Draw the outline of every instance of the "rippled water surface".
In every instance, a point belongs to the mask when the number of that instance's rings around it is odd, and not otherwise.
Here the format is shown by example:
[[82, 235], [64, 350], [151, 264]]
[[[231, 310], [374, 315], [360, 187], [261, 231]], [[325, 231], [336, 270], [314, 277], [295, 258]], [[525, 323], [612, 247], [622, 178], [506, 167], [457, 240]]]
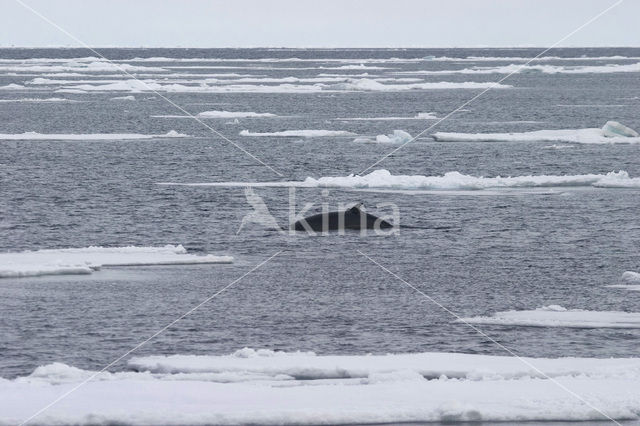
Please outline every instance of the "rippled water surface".
[[[264, 132], [312, 129], [339, 130], [370, 137], [402, 129], [415, 136], [433, 124], [435, 120], [338, 120], [363, 117], [411, 117], [428, 111], [441, 118], [478, 93], [478, 89], [375, 91], [320, 90], [307, 93], [98, 92], [68, 93], [74, 82], [35, 84], [36, 77], [54, 80], [112, 80], [112, 75], [64, 76], [65, 70], [8, 71], [1, 71], [0, 86], [19, 84], [25, 88], [0, 90], [0, 100], [59, 97], [79, 102], [0, 102], [0, 134], [31, 132], [79, 134], [118, 133], [162, 135], [173, 129], [190, 137], [104, 141], [0, 140], [0, 250], [13, 251], [68, 247], [183, 244], [190, 252], [229, 254], [235, 257], [233, 265], [163, 266], [106, 268], [89, 276], [51, 276], [0, 280], [0, 377], [29, 374], [35, 367], [57, 361], [85, 369], [98, 369], [274, 254], [278, 255], [139, 350], [141, 354], [224, 354], [245, 347], [337, 354], [443, 351], [491, 354], [505, 354], [494, 342], [454, 319], [514, 309], [533, 309], [551, 304], [590, 310], [640, 312], [640, 293], [604, 287], [618, 282], [624, 270], [638, 270], [640, 192], [633, 188], [561, 187], [463, 191], [366, 191], [341, 188], [296, 188], [297, 210], [306, 202], [331, 204], [362, 201], [374, 211], [377, 204], [396, 203], [403, 227], [397, 236], [358, 235], [288, 236], [249, 223], [237, 234], [243, 216], [252, 211], [240, 187], [162, 186], [158, 182], [244, 182], [294, 180], [360, 173], [397, 146], [353, 143], [355, 136], [309, 137], [240, 137], [239, 131]], [[551, 149], [543, 142], [467, 143], [437, 142], [429, 137], [433, 132], [518, 132], [547, 129], [600, 127], [609, 119], [640, 129], [640, 91], [638, 73], [549, 74], [536, 70], [514, 75], [502, 83], [513, 87], [492, 90], [372, 168], [399, 174], [434, 176], [453, 171], [475, 176], [576, 175], [626, 170], [631, 177], [640, 177], [640, 144], [573, 145], [567, 149]], [[232, 73], [274, 77], [318, 78], [320, 74], [350, 75], [353, 79], [417, 78], [424, 82], [493, 82], [505, 74], [401, 74], [407, 71], [436, 71], [505, 65], [513, 62], [423, 61], [365, 62], [375, 58], [469, 57], [532, 57], [537, 50], [459, 50], [106, 50], [103, 54], [122, 63], [151, 67], [228, 66], [237, 68], [168, 68], [171, 74], [191, 74], [183, 79], [200, 80], [197, 74]], [[639, 329], [479, 326], [486, 334], [517, 353], [529, 356], [627, 357], [639, 354]], [[205, 123], [234, 143], [227, 142], [193, 119], [157, 116], [185, 115], [163, 97], [192, 114], [210, 110], [245, 111], [276, 114], [275, 118], [206, 119]], [[287, 188], [254, 188], [282, 226], [288, 221], [289, 195]], [[0, 59], [93, 57], [93, 53], [79, 50], [10, 50], [0, 50]], [[640, 57], [639, 49], [569, 49], [554, 52], [554, 57]], [[298, 57], [305, 61], [275, 62], [134, 62], [139, 57], [255, 59]], [[639, 60], [574, 60], [545, 61], [554, 67], [635, 63]], [[330, 69], [350, 64], [328, 59], [362, 58], [365, 69]], [[132, 74], [162, 82], [162, 72], [138, 70]], [[282, 174], [280, 176], [241, 151], [235, 143]], [[401, 278], [402, 282], [366, 258], [362, 252]], [[112, 100], [118, 96], [135, 96], [135, 100]]]

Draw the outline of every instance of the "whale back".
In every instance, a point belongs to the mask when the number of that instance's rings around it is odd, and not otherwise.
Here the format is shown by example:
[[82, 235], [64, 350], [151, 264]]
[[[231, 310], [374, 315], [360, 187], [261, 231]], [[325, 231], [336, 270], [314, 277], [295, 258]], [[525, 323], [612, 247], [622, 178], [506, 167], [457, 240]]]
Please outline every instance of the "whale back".
[[344, 211], [337, 211], [325, 213], [319, 213], [305, 218], [294, 223], [294, 230], [307, 230], [304, 224], [305, 222], [312, 231], [317, 232], [322, 232], [339, 230], [344, 229], [354, 230], [371, 229], [387, 229], [394, 226], [385, 220], [361, 210], [362, 203], [360, 203]]

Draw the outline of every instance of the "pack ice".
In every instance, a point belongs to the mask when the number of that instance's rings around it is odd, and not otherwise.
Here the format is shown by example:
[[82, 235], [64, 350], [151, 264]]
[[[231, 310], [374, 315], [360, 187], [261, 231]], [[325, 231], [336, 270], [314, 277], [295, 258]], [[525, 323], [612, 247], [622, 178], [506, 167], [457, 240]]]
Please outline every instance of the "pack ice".
[[[364, 424], [414, 422], [513, 421], [639, 420], [640, 415], [640, 395], [637, 391], [640, 369], [640, 358], [597, 359], [593, 358], [523, 358], [455, 353], [416, 353], [369, 355], [317, 355], [312, 352], [276, 352], [266, 349], [257, 350], [245, 348], [230, 355], [163, 355], [132, 358], [126, 371], [98, 373], [58, 363], [41, 366], [30, 375], [10, 380], [0, 379], [0, 425], [19, 424], [52, 401], [68, 392], [73, 391], [31, 420], [30, 424], [62, 425], [107, 424], [149, 425], [154, 424], [226, 425], [248, 424], [286, 425], [301, 424]], [[74, 392], [74, 387], [89, 380]]]

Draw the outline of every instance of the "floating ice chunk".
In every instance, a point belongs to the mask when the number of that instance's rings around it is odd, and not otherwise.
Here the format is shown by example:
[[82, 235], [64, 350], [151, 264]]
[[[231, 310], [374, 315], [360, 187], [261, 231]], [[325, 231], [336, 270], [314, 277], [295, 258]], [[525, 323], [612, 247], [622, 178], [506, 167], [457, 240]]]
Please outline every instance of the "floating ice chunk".
[[423, 113], [418, 113], [415, 118], [420, 119], [438, 119], [438, 117], [434, 114], [436, 113], [428, 112], [421, 112]]
[[640, 284], [634, 285], [628, 284], [630, 285], [619, 284], [615, 284], [617, 285], [609, 285], [605, 287], [613, 288], [617, 288], [626, 290], [631, 291], [640, 291]]
[[0, 90], [21, 90], [25, 89], [25, 86], [13, 83], [3, 86], [0, 86]]
[[237, 111], [205, 111], [196, 115], [201, 118], [263, 118], [276, 117], [276, 114], [266, 113], [247, 112]]
[[84, 90], [78, 89], [59, 89], [55, 91], [58, 93], [79, 94], [83, 94], [88, 93]]
[[622, 280], [630, 282], [640, 282], [640, 273], [635, 272], [631, 271], [625, 271], [622, 275]]
[[554, 149], [558, 150], [563, 149], [575, 148], [575, 145], [574, 145], [555, 144], [552, 145], [544, 146], [541, 148], [546, 149]]
[[229, 256], [202, 255], [188, 254], [182, 245], [167, 245], [163, 247], [96, 247], [61, 249], [53, 249], [12, 253], [0, 253], [0, 278], [10, 278], [49, 275], [88, 274], [104, 266], [176, 265], [218, 263], [231, 263], [234, 259]]
[[503, 74], [526, 73], [563, 74], [593, 74], [616, 73], [634, 73], [640, 71], [640, 63], [632, 64], [612, 64], [589, 66], [563, 66], [543, 64], [535, 64], [531, 65], [525, 64], [514, 64], [486, 67], [475, 66], [477, 67], [459, 69], [402, 71], [395, 73], [401, 75], [421, 75], [474, 74]]
[[603, 126], [602, 130], [605, 137], [629, 137], [636, 138], [640, 136], [636, 131], [618, 122], [614, 121], [609, 121]]
[[630, 284], [621, 284], [609, 285], [606, 287], [613, 288], [617, 288], [624, 289], [630, 291], [640, 291], [640, 273], [635, 272], [631, 271], [626, 271], [621, 275], [621, 280], [626, 282]]
[[21, 102], [32, 103], [46, 103], [53, 102], [51, 103], [64, 102], [80, 102], [74, 100], [63, 98], [52, 97], [50, 98], [30, 98], [10, 99], [6, 99], [0, 100], [0, 103], [17, 103]]
[[335, 120], [344, 121], [382, 121], [405, 120], [410, 120], [433, 119], [439, 119], [434, 113], [418, 113], [417, 115], [410, 117], [395, 116], [383, 117], [364, 117], [342, 118], [338, 118]]
[[352, 79], [347, 82], [324, 86], [327, 90], [362, 91], [394, 91], [417, 90], [446, 89], [482, 89], [489, 88], [500, 89], [509, 88], [512, 86], [494, 83], [470, 82], [430, 82], [403, 84], [384, 84], [374, 80], [365, 78], [359, 79]]
[[587, 328], [640, 328], [640, 313], [633, 313], [613, 311], [593, 311], [578, 309], [567, 309], [558, 305], [549, 305], [534, 310], [510, 311], [498, 312], [488, 317], [484, 316], [461, 318], [457, 322], [476, 324], [515, 326], [554, 327]]
[[410, 134], [402, 130], [393, 130], [393, 134], [387, 135], [378, 135], [375, 140], [380, 143], [392, 143], [399, 144], [411, 141], [413, 139]]
[[189, 135], [178, 132], [174, 130], [171, 130], [166, 133], [167, 134], [162, 135], [158, 135], [154, 137], [160, 137], [177, 138], [190, 137]]
[[503, 188], [534, 188], [557, 187], [571, 187], [640, 188], [640, 178], [630, 178], [626, 171], [612, 172], [605, 174], [567, 175], [551, 175], [500, 177], [480, 177], [462, 174], [456, 171], [448, 172], [441, 176], [407, 175], [394, 175], [384, 169], [378, 169], [366, 175], [355, 175], [317, 178], [309, 177], [302, 181], [252, 182], [221, 182], [187, 183], [161, 182], [160, 185], [209, 186], [226, 187], [230, 186], [287, 187], [291, 186], [300, 187], [331, 187], [364, 189], [399, 190], [479, 190]]
[[128, 101], [134, 101], [136, 100], [135, 96], [131, 95], [127, 96], [119, 96], [110, 98], [110, 100], [114, 100], [115, 101], [119, 100]]
[[0, 140], [48, 140], [87, 141], [99, 141], [122, 140], [152, 139], [157, 138], [178, 138], [189, 137], [189, 135], [183, 134], [173, 130], [172, 130], [164, 134], [156, 135], [136, 134], [128, 133], [120, 134], [116, 133], [112, 134], [104, 134], [100, 133], [92, 134], [43, 134], [35, 132], [27, 132], [20, 134], [0, 134]]
[[313, 352], [290, 352], [244, 348], [229, 355], [163, 355], [136, 357], [129, 360], [128, 365], [137, 371], [148, 371], [155, 374], [234, 373], [240, 372], [275, 377], [280, 375], [309, 380], [355, 378], [367, 378], [373, 375], [408, 371], [430, 379], [445, 375], [450, 378], [480, 381], [485, 380], [504, 380], [555, 377], [581, 376], [606, 377], [640, 377], [640, 359], [548, 358], [525, 358], [532, 364], [537, 366], [541, 371], [532, 370], [530, 366], [514, 357], [435, 352], [373, 355], [318, 355]]
[[400, 144], [408, 142], [412, 140], [412, 136], [408, 133], [402, 130], [394, 130], [392, 134], [386, 135], [378, 135], [374, 140], [364, 137], [359, 137], [353, 140], [358, 143], [375, 143], [396, 144]]
[[[625, 126], [620, 127], [616, 126], [610, 126], [604, 125], [607, 130], [605, 135], [605, 129], [594, 128], [576, 129], [544, 130], [516, 133], [461, 133], [439, 132], [433, 134], [432, 137], [438, 141], [462, 142], [565, 142], [587, 144], [640, 143], [640, 138], [637, 133]], [[624, 137], [619, 133], [614, 133], [612, 129], [619, 131], [623, 131], [628, 134]]]
[[273, 132], [251, 132], [248, 130], [243, 130], [238, 134], [242, 136], [261, 137], [302, 137], [306, 138], [336, 136], [351, 136], [355, 134], [347, 131], [325, 130], [292, 130]]

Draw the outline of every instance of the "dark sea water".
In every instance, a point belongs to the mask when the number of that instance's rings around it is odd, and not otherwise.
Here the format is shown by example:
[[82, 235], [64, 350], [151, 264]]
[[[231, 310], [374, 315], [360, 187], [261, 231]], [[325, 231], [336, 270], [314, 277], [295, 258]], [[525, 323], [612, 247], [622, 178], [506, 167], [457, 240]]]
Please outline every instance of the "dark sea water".
[[[252, 211], [240, 187], [160, 186], [158, 182], [246, 182], [292, 180], [358, 173], [394, 149], [395, 145], [354, 143], [351, 137], [242, 137], [239, 131], [266, 132], [301, 129], [341, 130], [374, 137], [400, 128], [415, 136], [434, 122], [421, 120], [339, 121], [346, 117], [411, 117], [423, 111], [442, 117], [481, 91], [467, 89], [285, 93], [160, 93], [192, 114], [210, 110], [269, 112], [278, 118], [206, 120], [207, 124], [282, 174], [278, 175], [192, 119], [153, 116], [185, 115], [157, 94], [119, 92], [59, 93], [62, 83], [30, 84], [33, 79], [75, 80], [110, 79], [114, 77], [44, 75], [63, 71], [0, 71], [0, 86], [19, 83], [25, 90], [0, 90], [0, 100], [59, 97], [82, 102], [0, 102], [0, 133], [120, 133], [163, 134], [172, 129], [192, 137], [118, 141], [0, 141], [0, 251], [16, 251], [71, 247], [182, 244], [191, 252], [233, 255], [232, 265], [165, 266], [106, 268], [89, 276], [52, 276], [0, 280], [0, 376], [6, 378], [29, 374], [35, 367], [56, 361], [96, 371], [272, 255], [277, 256], [140, 349], [137, 354], [227, 354], [244, 347], [336, 354], [443, 351], [506, 355], [501, 348], [363, 256], [363, 252], [455, 314], [467, 317], [514, 309], [532, 309], [553, 304], [588, 310], [640, 312], [640, 293], [605, 287], [618, 282], [623, 271], [640, 271], [640, 190], [591, 187], [461, 192], [361, 191], [332, 188], [323, 196], [319, 188], [297, 188], [298, 210], [304, 202], [331, 204], [363, 201], [370, 206], [386, 202], [398, 205], [402, 227], [396, 236], [359, 235], [287, 236], [249, 223], [237, 234], [243, 216]], [[436, 142], [428, 136], [436, 131], [481, 133], [600, 127], [609, 119], [640, 129], [640, 82], [638, 72], [581, 74], [529, 72], [514, 75], [504, 82], [513, 88], [493, 90], [374, 167], [395, 173], [434, 176], [453, 171], [476, 176], [575, 175], [625, 170], [633, 177], [640, 176], [640, 144], [575, 145], [569, 149], [546, 149], [543, 142], [470, 143]], [[375, 78], [418, 78], [424, 81], [493, 82], [506, 74], [399, 75], [405, 71], [492, 67], [522, 62], [472, 62], [438, 61], [364, 63], [385, 70], [328, 69], [350, 64], [325, 59], [456, 57], [533, 57], [537, 49], [376, 50], [245, 50], [101, 49], [107, 58], [140, 66], [232, 66], [238, 69], [172, 68], [170, 74], [227, 73], [306, 78], [323, 74], [369, 74]], [[479, 326], [488, 336], [522, 356], [634, 357], [640, 352], [639, 329]], [[95, 57], [84, 50], [0, 49], [0, 59]], [[284, 227], [288, 213], [287, 188], [254, 188]], [[547, 54], [560, 57], [640, 57], [640, 49], [560, 49]], [[276, 62], [133, 62], [140, 57], [252, 59], [298, 57], [306, 61]], [[543, 62], [555, 66], [587, 66], [637, 63], [627, 59], [579, 60]], [[115, 101], [111, 97], [134, 95], [136, 101]]]

